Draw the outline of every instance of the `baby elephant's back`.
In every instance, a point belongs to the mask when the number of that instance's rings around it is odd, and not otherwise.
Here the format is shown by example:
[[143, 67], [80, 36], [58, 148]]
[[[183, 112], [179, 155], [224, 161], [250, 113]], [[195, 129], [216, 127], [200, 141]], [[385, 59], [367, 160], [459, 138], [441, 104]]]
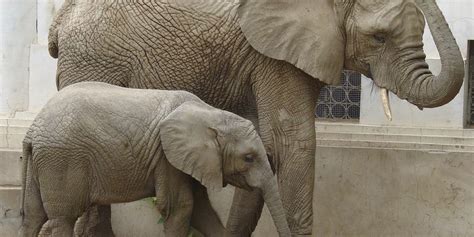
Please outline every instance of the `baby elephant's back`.
[[[43, 138], [51, 139], [51, 136], [57, 136], [55, 140], [73, 139], [79, 136], [85, 138], [93, 136], [96, 141], [102, 140], [106, 141], [115, 139], [119, 136], [132, 137], [139, 134], [144, 135], [155, 123], [155, 125], [175, 108], [187, 100], [200, 100], [193, 95], [186, 92], [136, 89], [125, 88], [98, 82], [85, 82], [75, 84], [65, 88], [49, 101], [35, 119], [29, 133], [37, 142]], [[62, 141], [66, 143], [71, 141]]]

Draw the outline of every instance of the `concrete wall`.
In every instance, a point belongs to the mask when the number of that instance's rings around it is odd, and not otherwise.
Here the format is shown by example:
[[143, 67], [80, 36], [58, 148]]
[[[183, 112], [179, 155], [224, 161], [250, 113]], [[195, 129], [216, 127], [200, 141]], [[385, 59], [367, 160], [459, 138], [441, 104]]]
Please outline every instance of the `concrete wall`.
[[53, 95], [57, 92], [55, 79], [56, 75], [56, 66], [57, 60], [49, 56], [47, 46], [40, 44], [33, 44], [30, 48], [30, 55], [31, 55], [29, 63], [30, 67], [29, 88], [29, 96], [28, 111], [34, 113], [38, 112]]
[[37, 17], [38, 21], [37, 26], [37, 32], [38, 36], [37, 39], [37, 43], [43, 45], [47, 45], [48, 41], [48, 35], [49, 27], [52, 21], [55, 14], [63, 4], [64, 0], [37, 0]]
[[30, 50], [29, 67], [30, 65], [29, 88], [29, 95], [30, 97], [28, 107], [28, 111], [35, 113], [39, 111], [46, 102], [50, 98], [57, 92], [55, 76], [56, 76], [56, 66], [57, 60], [49, 56], [47, 45], [48, 41], [48, 35], [49, 27], [55, 14], [59, 9], [64, 1], [65, 0], [38, 0], [37, 5], [37, 41], [31, 45]]
[[317, 151], [315, 192], [314, 201], [315, 225], [314, 236], [415, 236], [419, 237], [450, 236], [465, 237], [474, 236], [474, 164], [473, 153], [453, 153], [439, 152], [435, 153], [416, 151], [333, 147], [318, 147]]
[[35, 6], [36, 0], [2, 0], [0, 3], [0, 113], [3, 114], [18, 111], [26, 110], [28, 104], [29, 48], [31, 44], [36, 38], [35, 28], [36, 18], [36, 8]]
[[[467, 49], [467, 40], [474, 40], [474, 2], [471, 0], [436, 0], [437, 3], [444, 15], [457, 42], [464, 57], [466, 59]], [[424, 48], [428, 59], [439, 59], [439, 54], [437, 50], [431, 34], [427, 25], [425, 30], [424, 41]]]
[[0, 3], [0, 51], [1, 55], [0, 60], [0, 115], [14, 117], [16, 112], [28, 111], [37, 112], [54, 93], [56, 91], [55, 84], [55, 75], [56, 61], [50, 57], [47, 51], [47, 43], [48, 29], [54, 15], [61, 5], [64, 0], [2, 0]]

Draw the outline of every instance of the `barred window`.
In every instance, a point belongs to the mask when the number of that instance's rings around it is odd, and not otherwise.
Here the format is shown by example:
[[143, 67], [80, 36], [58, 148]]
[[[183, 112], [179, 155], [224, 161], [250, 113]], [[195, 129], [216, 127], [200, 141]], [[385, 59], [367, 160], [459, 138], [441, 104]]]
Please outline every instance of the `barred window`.
[[346, 120], [351, 119], [359, 119], [360, 115], [361, 80], [361, 75], [358, 73], [348, 71], [344, 71], [341, 76], [342, 86], [326, 86], [321, 89], [316, 108], [316, 119], [324, 119], [337, 120], [342, 119]]

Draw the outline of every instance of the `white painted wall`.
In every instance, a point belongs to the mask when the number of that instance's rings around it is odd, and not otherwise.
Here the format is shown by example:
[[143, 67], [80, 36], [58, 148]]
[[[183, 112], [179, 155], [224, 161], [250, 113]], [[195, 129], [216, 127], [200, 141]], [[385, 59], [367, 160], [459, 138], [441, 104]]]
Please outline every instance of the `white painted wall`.
[[26, 111], [37, 112], [56, 91], [54, 77], [55, 79], [56, 61], [50, 57], [47, 51], [47, 45], [48, 29], [54, 15], [62, 4], [64, 0], [0, 0], [0, 7], [0, 115], [12, 117], [17, 112]]
[[56, 12], [58, 11], [64, 1], [65, 0], [37, 0], [37, 41], [31, 46], [29, 64], [30, 68], [29, 83], [29, 97], [28, 111], [35, 113], [39, 111], [47, 101], [50, 98], [57, 92], [55, 76], [56, 76], [56, 64], [57, 60], [50, 57], [47, 46], [48, 42], [48, 36], [49, 28]]
[[43, 45], [47, 45], [48, 41], [48, 35], [49, 27], [55, 14], [59, 9], [64, 1], [65, 0], [37, 0], [37, 6], [38, 28], [38, 38], [37, 42]]
[[36, 37], [35, 31], [36, 13], [36, 0], [1, 0], [0, 3], [0, 114], [7, 114], [27, 109], [28, 101], [28, 89], [29, 47]]
[[[467, 48], [467, 40], [474, 40], [474, 0], [437, 0], [438, 5], [443, 13], [450, 27], [464, 57], [466, 58]], [[439, 59], [439, 55], [430, 32], [427, 25], [425, 32], [424, 39], [424, 48], [428, 59]]]
[[31, 45], [30, 54], [30, 61], [29, 63], [30, 67], [29, 90], [29, 100], [28, 111], [34, 113], [38, 112], [44, 106], [48, 99], [52, 97], [57, 91], [56, 86], [56, 64], [57, 60], [49, 56], [48, 50], [46, 45], [40, 44]]

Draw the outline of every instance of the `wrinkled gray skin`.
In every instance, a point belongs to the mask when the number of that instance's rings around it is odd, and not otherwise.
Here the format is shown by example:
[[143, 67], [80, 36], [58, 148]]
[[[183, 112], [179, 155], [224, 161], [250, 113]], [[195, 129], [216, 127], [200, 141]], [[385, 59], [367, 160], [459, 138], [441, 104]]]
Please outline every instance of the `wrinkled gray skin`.
[[[166, 91], [123, 88], [100, 82], [83, 82], [66, 88], [49, 101], [33, 122], [24, 141], [24, 189], [22, 207], [24, 213], [20, 236], [36, 237], [45, 222], [41, 235], [72, 236], [76, 219], [95, 205], [132, 201], [156, 195], [158, 208], [164, 219], [165, 235], [170, 236], [187, 236], [193, 209], [193, 189], [198, 181], [207, 188], [220, 190], [227, 183], [249, 190], [259, 190], [268, 206], [281, 236], [291, 236], [290, 231], [279, 194], [277, 181], [272, 171], [264, 146], [253, 125], [250, 121], [232, 113], [210, 107], [193, 94], [183, 91]], [[209, 236], [221, 236], [225, 233], [214, 233]]]
[[[96, 80], [127, 87], [188, 90], [212, 106], [234, 112], [252, 121], [258, 129], [266, 148], [273, 156], [278, 175], [282, 199], [293, 235], [310, 235], [312, 227], [312, 202], [314, 178], [315, 137], [313, 112], [320, 88], [326, 84], [338, 84], [342, 68], [360, 72], [372, 78], [375, 84], [420, 107], [436, 107], [448, 103], [458, 92], [461, 86], [464, 72], [461, 54], [442, 14], [433, 0], [242, 0], [240, 4], [231, 0], [158, 0], [152, 1], [98, 0], [75, 0], [66, 2], [51, 27], [49, 47], [51, 56], [59, 57], [57, 80], [58, 90], [79, 81]], [[255, 228], [263, 203], [259, 194], [239, 189], [236, 193], [227, 226], [227, 234], [248, 237]], [[422, 41], [425, 21], [423, 11], [441, 56], [442, 71], [435, 77], [428, 69], [422, 47]], [[103, 205], [101, 229], [110, 232], [109, 207]], [[192, 219], [192, 225], [204, 232], [207, 227], [218, 225], [198, 223], [201, 218]], [[208, 201], [203, 199], [197, 213], [213, 214], [205, 208]]]

